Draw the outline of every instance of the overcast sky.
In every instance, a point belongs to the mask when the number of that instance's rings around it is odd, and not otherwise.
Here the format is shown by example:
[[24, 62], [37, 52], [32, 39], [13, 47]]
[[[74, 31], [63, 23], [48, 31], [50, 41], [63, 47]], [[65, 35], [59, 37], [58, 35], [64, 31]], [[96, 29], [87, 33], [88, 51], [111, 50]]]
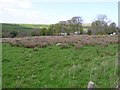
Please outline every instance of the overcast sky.
[[108, 19], [116, 23], [118, 23], [118, 0], [0, 0], [0, 23], [26, 23], [43, 24], [51, 24], [56, 23], [63, 20], [63, 21], [66, 20], [70, 19], [75, 16], [80, 16], [83, 18], [84, 22], [85, 23], [89, 23], [93, 21], [98, 14], [103, 14], [107, 15]]

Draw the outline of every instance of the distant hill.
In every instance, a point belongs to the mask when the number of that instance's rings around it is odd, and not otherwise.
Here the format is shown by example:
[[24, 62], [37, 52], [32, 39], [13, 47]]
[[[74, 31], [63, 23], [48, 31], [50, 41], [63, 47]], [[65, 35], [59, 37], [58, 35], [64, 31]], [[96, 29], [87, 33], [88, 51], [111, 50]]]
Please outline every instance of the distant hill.
[[6, 29], [13, 30], [27, 30], [30, 29], [28, 30], [33, 29], [46, 28], [48, 28], [50, 26], [46, 24], [13, 24], [7, 23], [3, 23], [2, 26], [2, 30], [8, 30]]
[[33, 28], [48, 28], [50, 26], [46, 24], [19, 24], [19, 25], [30, 28], [30, 27]]
[[90, 27], [91, 25], [91, 23], [83, 23], [82, 25], [85, 27]]
[[[2, 24], [2, 28], [3, 32], [5, 30], [9, 31], [7, 30], [12, 31], [24, 31], [28, 32], [34, 29], [47, 28], [50, 26], [47, 24], [12, 24], [8, 23], [4, 23]], [[91, 23], [84, 23], [83, 26], [86, 27], [90, 27], [91, 25]]]

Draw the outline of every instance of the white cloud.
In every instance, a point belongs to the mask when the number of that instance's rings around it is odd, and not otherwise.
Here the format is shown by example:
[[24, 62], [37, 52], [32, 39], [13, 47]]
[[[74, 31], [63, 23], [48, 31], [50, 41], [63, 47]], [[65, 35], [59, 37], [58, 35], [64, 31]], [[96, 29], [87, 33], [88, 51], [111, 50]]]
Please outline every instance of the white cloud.
[[32, 18], [37, 17], [35, 16], [40, 14], [36, 11], [31, 11], [32, 6], [32, 2], [31, 4], [30, 0], [0, 0], [0, 16], [2, 20], [3, 21], [0, 21], [1, 22], [4, 22], [4, 19], [6, 19], [5, 16], [10, 18], [10, 17], [14, 19], [17, 18], [22, 18], [20, 19], [26, 18], [30, 18], [31, 17]]
[[19, 15], [23, 16], [25, 11], [27, 10], [25, 9], [28, 9], [32, 7], [32, 5], [29, 1], [25, 0], [0, 0], [0, 14], [1, 14], [5, 15], [3, 14], [7, 15], [16, 16], [14, 15], [19, 16], [21, 16]]
[[49, 19], [51, 18], [46, 16], [47, 14], [43, 12], [45, 11], [40, 10], [38, 11], [33, 9], [32, 5], [32, 1], [30, 0], [0, 0], [0, 22], [3, 23], [49, 23], [53, 22], [53, 18], [52, 20]]
[[[47, 23], [45, 22], [50, 23], [50, 19], [49, 21], [43, 14], [43, 12], [44, 11], [39, 11], [32, 9], [32, 2], [29, 0], [0, 0], [0, 22], [3, 23]], [[42, 12], [41, 14], [40, 12], [41, 12]]]

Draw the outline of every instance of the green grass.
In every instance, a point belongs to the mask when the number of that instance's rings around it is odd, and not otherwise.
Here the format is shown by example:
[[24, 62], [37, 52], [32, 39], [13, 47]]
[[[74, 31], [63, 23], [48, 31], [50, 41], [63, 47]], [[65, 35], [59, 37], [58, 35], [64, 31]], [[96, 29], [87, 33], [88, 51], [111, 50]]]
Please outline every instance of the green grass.
[[19, 25], [30, 28], [30, 27], [33, 28], [48, 28], [50, 26], [46, 24], [19, 24]]
[[3, 54], [2, 55], [3, 59], [2, 63], [3, 67], [2, 66], [3, 74], [2, 80], [3, 79], [2, 85], [4, 89], [6, 87], [8, 88], [17, 87], [22, 88], [20, 87], [28, 88], [28, 87], [32, 88], [49, 87], [47, 88], [55, 87], [53, 88], [62, 87], [66, 87], [64, 88], [73, 87], [80, 87], [85, 88], [87, 87], [87, 83], [91, 80], [99, 87], [107, 88], [108, 87], [113, 87], [112, 84], [116, 81], [117, 77], [117, 72], [115, 68], [116, 64], [117, 56], [116, 57], [118, 46], [117, 48], [117, 44], [112, 44], [106, 47], [97, 46], [85, 46], [78, 50], [73, 49], [75, 48], [62, 49], [58, 46], [49, 46], [45, 48], [37, 48], [36, 46], [36, 50], [20, 47], [15, 47], [17, 46], [12, 47], [8, 44], [3, 44], [3, 51], [2, 49]]
[[3, 23], [2, 26], [2, 30], [5, 31], [3, 30], [8, 31], [12, 31], [25, 32], [29, 32], [35, 29], [46, 28], [50, 27], [48, 26], [50, 25], [42, 24], [13, 24]]

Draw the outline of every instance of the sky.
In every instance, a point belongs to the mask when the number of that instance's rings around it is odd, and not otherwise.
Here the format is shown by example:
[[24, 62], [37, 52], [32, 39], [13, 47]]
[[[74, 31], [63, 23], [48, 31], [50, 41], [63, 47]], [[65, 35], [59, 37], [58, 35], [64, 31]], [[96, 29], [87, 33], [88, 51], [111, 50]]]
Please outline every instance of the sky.
[[79, 16], [83, 18], [83, 23], [90, 23], [95, 20], [96, 16], [99, 15], [106, 15], [111, 22], [116, 22], [114, 23], [118, 24], [118, 0], [0, 0], [0, 23], [22, 23], [39, 24], [52, 24], [56, 23], [60, 21], [65, 21], [69, 19], [70, 19], [75, 16]]

